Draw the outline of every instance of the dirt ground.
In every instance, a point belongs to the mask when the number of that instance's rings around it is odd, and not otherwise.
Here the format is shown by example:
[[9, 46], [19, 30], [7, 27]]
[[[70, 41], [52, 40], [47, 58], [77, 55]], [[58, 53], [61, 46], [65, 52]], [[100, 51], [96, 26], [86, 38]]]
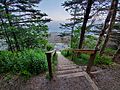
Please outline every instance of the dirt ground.
[[[106, 66], [94, 67], [92, 80], [94, 81], [97, 86], [98, 86], [99, 90], [120, 90], [120, 64], [114, 64], [110, 66]], [[51, 85], [53, 84], [49, 84], [49, 80], [45, 78], [45, 75], [37, 75], [39, 76], [35, 76], [26, 81], [23, 81], [22, 79], [15, 76], [13, 79], [9, 80], [8, 81], [4, 80], [2, 76], [0, 76], [0, 90], [44, 90], [43, 87], [47, 88], [46, 89], [46, 90], [50, 90], [50, 86], [52, 89]], [[52, 82], [54, 83], [53, 86], [57, 84], [57, 82], [53, 80]], [[58, 90], [54, 88], [53, 88], [52, 90]], [[38, 82], [42, 82], [40, 83], [38, 85]], [[74, 86], [76, 85], [73, 81], [74, 85]], [[62, 90], [66, 90], [64, 89], [59, 89]], [[66, 81], [67, 83], [69, 82], [67, 81]], [[72, 85], [73, 85], [73, 84], [69, 84]], [[85, 89], [88, 90], [90, 89]], [[62, 81], [64, 81], [63, 79]], [[46, 85], [47, 83], [47, 87]], [[80, 85], [82, 85], [81, 83]], [[34, 87], [36, 88], [33, 88]]]
[[100, 72], [92, 74], [95, 76], [92, 78], [94, 82], [95, 82], [99, 89], [100, 90], [120, 90], [120, 65], [118, 64], [114, 64], [116, 65], [113, 65], [109, 67], [103, 67], [105, 68], [102, 67], [100, 71]]
[[[94, 82], [95, 82], [99, 89], [100, 90], [120, 90], [120, 65], [114, 65], [110, 67], [99, 68], [100, 72], [92, 74], [95, 76], [92, 78]], [[38, 81], [41, 82], [42, 87], [43, 86], [45, 85], [43, 81], [43, 80], [47, 83], [50, 81], [48, 80], [47, 80], [42, 76], [39, 75], [39, 76], [32, 77], [31, 79], [26, 81], [22, 81], [22, 79], [18, 78], [20, 79], [13, 79], [8, 81], [4, 81], [3, 78], [0, 78], [0, 90], [39, 90], [36, 88], [40, 87], [40, 83], [39, 86], [37, 83]], [[33, 89], [32, 87], [35, 87], [35, 86], [37, 87]], [[51, 86], [49, 85], [48, 85], [49, 87]], [[46, 88], [48, 88], [47, 86]], [[42, 88], [40, 89], [42, 90]], [[32, 86], [31, 85], [32, 83]]]

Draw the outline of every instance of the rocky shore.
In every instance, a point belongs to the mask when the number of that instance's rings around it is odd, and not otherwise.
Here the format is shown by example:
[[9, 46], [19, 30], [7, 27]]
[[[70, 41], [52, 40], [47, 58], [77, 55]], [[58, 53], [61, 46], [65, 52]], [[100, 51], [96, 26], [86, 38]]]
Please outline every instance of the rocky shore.
[[66, 48], [68, 48], [70, 43], [71, 39], [70, 35], [63, 35], [59, 32], [51, 32], [50, 34], [49, 32], [48, 41], [54, 45], [55, 45], [55, 49], [59, 49], [60, 50]]

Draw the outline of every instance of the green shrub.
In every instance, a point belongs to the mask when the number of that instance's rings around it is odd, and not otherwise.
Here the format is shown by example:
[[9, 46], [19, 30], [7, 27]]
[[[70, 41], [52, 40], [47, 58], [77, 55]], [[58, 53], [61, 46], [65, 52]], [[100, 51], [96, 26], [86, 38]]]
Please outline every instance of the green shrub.
[[0, 54], [0, 74], [3, 73], [10, 73], [8, 72], [15, 74], [21, 73], [19, 74], [24, 75], [36, 75], [47, 70], [47, 61], [45, 55], [41, 50], [37, 49], [31, 50], [33, 49], [28, 49], [30, 50], [25, 50], [21, 52], [15, 52], [13, 53], [9, 51], [1, 51]]
[[84, 65], [88, 64], [89, 56], [88, 54], [82, 54], [78, 57], [73, 57], [73, 61], [78, 65]]
[[54, 56], [53, 54], [52, 63], [55, 65], [57, 65], [58, 62], [57, 59], [58, 56], [56, 52], [55, 52]]
[[72, 51], [62, 50], [61, 53], [63, 56], [67, 57], [73, 55]]
[[[79, 56], [78, 57], [76, 56], [71, 52], [69, 52], [64, 50], [60, 53], [63, 53], [61, 54], [71, 60], [78, 65], [84, 65], [88, 64], [89, 59], [90, 55], [86, 54], [82, 54]], [[97, 53], [94, 64], [97, 65], [102, 65], [100, 64], [107, 65], [113, 64], [112, 63], [112, 59], [108, 56], [103, 55], [105, 56], [99, 56]], [[110, 49], [106, 50], [109, 51], [112, 49]], [[114, 50], [112, 50], [112, 51], [113, 51]], [[71, 57], [72, 57], [72, 58], [71, 59]]]
[[46, 47], [47, 51], [53, 50], [54, 48], [55, 47], [51, 44], [47, 44]]
[[8, 81], [12, 79], [13, 78], [13, 74], [7, 73], [4, 77], [3, 75], [3, 80]]
[[20, 75], [24, 77], [26, 79], [30, 78], [31, 76], [31, 74], [26, 70], [24, 70], [20, 72]]
[[112, 64], [112, 59], [108, 56], [102, 56], [96, 55], [95, 62], [94, 63], [95, 65], [99, 65], [103, 64], [104, 65], [108, 65]]
[[57, 53], [55, 52], [54, 56], [53, 54], [52, 63], [52, 67], [54, 73], [56, 71], [56, 67], [58, 63], [57, 57], [58, 57]]
[[80, 57], [81, 58], [84, 60], [88, 60], [89, 59], [89, 55], [87, 54], [81, 54]]
[[106, 48], [104, 52], [105, 52], [105, 54], [109, 55], [113, 55], [115, 52], [115, 50], [111, 48]]
[[64, 50], [60, 53], [62, 53], [62, 55], [73, 61], [75, 63], [79, 65], [81, 64], [86, 65], [88, 63], [89, 55], [87, 54], [79, 54], [81, 55], [77, 57], [74, 52], [73, 54], [71, 51]]
[[81, 64], [85, 64], [84, 65], [88, 64], [89, 59], [90, 55], [86, 54], [81, 54], [80, 56], [81, 60]]

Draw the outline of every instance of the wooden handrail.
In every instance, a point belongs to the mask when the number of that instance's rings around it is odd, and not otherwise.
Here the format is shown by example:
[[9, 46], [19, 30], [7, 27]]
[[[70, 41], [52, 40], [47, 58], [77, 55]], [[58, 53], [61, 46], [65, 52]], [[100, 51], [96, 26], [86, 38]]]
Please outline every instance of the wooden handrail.
[[45, 53], [53, 53], [57, 50], [50, 50], [52, 51], [48, 51]]
[[47, 59], [48, 67], [49, 72], [50, 80], [53, 78], [52, 65], [52, 60], [51, 60], [53, 55], [56, 53], [56, 50], [54, 50], [46, 52]]
[[[66, 49], [64, 50], [68, 51], [81, 52], [81, 53], [84, 52], [82, 53], [86, 52], [84, 53], [89, 52], [87, 53], [91, 52], [92, 53], [96, 50], [91, 50], [87, 49], [89, 50], [85, 49], [87, 50], [81, 49]], [[99, 51], [98, 49], [97, 51]]]
[[[67, 51], [72, 51], [78, 53], [85, 53], [90, 54], [94, 54], [95, 50], [88, 50], [76, 49], [64, 49]], [[99, 51], [98, 49], [97, 51]]]
[[82, 53], [93, 54], [95, 50], [74, 50], [74, 52]]

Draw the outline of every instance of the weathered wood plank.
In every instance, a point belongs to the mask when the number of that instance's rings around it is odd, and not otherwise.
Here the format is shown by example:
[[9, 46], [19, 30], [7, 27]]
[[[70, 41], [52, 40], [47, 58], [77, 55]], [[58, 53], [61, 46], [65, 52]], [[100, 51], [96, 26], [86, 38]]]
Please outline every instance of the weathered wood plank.
[[93, 54], [95, 50], [74, 50], [74, 52], [82, 53]]
[[54, 55], [55, 53], [56, 55], [56, 50], [54, 50], [46, 52], [46, 55], [48, 64], [48, 68], [49, 72], [50, 80], [53, 78], [52, 65], [52, 60], [51, 60]]
[[83, 53], [90, 54], [94, 54], [95, 50], [87, 50], [75, 49], [66, 49], [66, 51], [72, 51], [78, 53]]
[[47, 51], [46, 54], [49, 53], [54, 53], [56, 51], [54, 50], [50, 50], [52, 51]]
[[52, 54], [53, 53], [46, 53], [48, 65], [48, 67], [50, 79], [50, 81], [52, 77], [53, 79], [52, 67], [51, 63], [52, 64], [51, 60]]

